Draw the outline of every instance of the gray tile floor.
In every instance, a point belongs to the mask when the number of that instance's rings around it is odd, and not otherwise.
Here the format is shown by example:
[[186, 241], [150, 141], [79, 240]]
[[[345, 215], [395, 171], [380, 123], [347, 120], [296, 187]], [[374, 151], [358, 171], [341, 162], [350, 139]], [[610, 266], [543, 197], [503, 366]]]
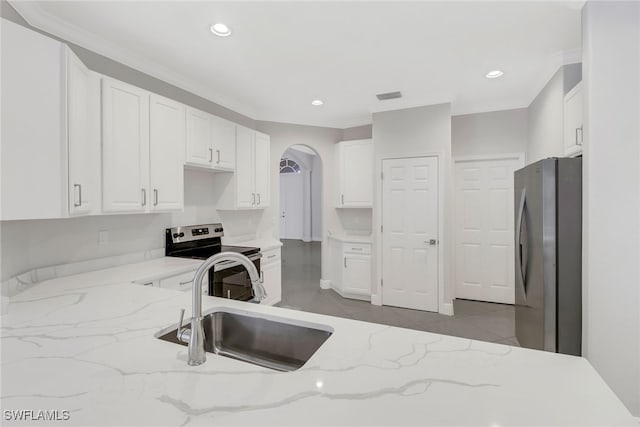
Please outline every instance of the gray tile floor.
[[295, 240], [283, 240], [282, 257], [282, 301], [278, 306], [304, 311], [389, 325], [485, 341], [497, 342], [512, 345], [518, 345], [515, 335], [514, 310], [512, 306], [474, 301], [454, 300], [454, 317], [429, 312], [386, 306], [375, 306], [366, 301], [361, 301], [343, 298], [332, 290], [321, 290], [319, 284], [321, 271], [320, 264], [320, 242], [305, 243]]

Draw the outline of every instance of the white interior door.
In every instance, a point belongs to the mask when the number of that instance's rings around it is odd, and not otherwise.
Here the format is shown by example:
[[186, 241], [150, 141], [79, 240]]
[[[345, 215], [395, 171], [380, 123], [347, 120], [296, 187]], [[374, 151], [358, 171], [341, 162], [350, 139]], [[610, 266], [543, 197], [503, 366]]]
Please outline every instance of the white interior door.
[[513, 175], [514, 171], [524, 166], [522, 159], [515, 157], [504, 159], [469, 161], [457, 161], [455, 167], [455, 290], [457, 298], [514, 304], [514, 267], [513, 256], [514, 252]]
[[302, 240], [303, 236], [304, 212], [303, 208], [304, 196], [304, 178], [302, 174], [296, 173], [284, 173], [280, 174], [281, 208], [281, 238]]
[[422, 157], [420, 158], [392, 159], [383, 161], [382, 218], [383, 229], [382, 238], [382, 275], [383, 279], [382, 296], [382, 304], [429, 311], [438, 311], [438, 169], [438, 161], [436, 157]]

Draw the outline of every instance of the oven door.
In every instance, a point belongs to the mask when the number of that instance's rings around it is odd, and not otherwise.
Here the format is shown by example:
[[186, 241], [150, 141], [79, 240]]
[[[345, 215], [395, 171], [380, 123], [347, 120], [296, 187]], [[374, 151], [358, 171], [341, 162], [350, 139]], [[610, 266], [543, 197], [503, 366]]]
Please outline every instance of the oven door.
[[[244, 266], [236, 263], [230, 263], [228, 266], [224, 264], [220, 264], [209, 270], [209, 295], [219, 297], [243, 301], [250, 301], [254, 296], [249, 275]], [[256, 254], [248, 257], [260, 273], [260, 258], [261, 254]]]

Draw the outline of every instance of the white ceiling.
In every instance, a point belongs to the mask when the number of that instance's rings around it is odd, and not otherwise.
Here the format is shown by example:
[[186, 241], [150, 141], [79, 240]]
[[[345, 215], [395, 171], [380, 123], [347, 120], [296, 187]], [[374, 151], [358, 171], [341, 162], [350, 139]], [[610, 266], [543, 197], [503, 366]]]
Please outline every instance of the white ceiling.
[[[526, 107], [561, 63], [579, 62], [581, 2], [300, 2], [191, 2], [47, 1], [33, 2], [11, 2], [33, 25], [207, 98], [256, 119], [344, 128], [369, 123], [373, 112], [446, 102], [452, 102], [453, 115]], [[210, 24], [223, 21], [233, 29], [231, 37], [219, 38], [209, 32]], [[402, 92], [403, 99], [379, 102], [374, 94], [398, 90]], [[491, 69], [504, 69], [504, 77], [488, 80], [483, 76]], [[324, 107], [311, 107], [310, 101], [317, 98], [324, 100]]]

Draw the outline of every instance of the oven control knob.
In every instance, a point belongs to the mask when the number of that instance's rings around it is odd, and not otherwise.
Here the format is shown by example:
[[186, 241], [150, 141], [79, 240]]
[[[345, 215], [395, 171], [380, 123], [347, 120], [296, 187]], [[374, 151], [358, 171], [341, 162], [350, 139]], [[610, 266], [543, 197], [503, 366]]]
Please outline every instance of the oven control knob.
[[179, 235], [180, 239], [181, 238], [185, 236], [184, 232], [180, 232]]
[[173, 237], [174, 239], [179, 237], [179, 234], [177, 233], [173, 233]]

